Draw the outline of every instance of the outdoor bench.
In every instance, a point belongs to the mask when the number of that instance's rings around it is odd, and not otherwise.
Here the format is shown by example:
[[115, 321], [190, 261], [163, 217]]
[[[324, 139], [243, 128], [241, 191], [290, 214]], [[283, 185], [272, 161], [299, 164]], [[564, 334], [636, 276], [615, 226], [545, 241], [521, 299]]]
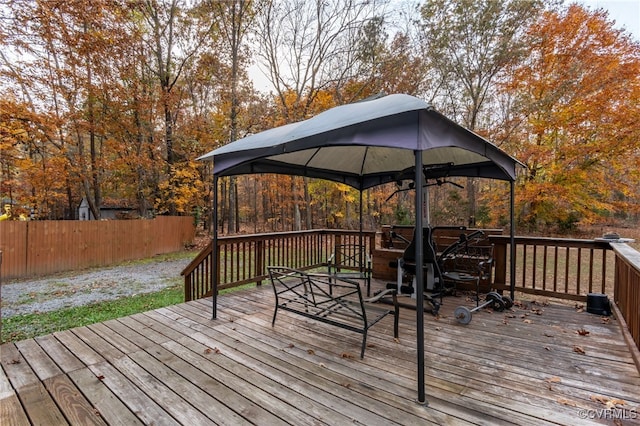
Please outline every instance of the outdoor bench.
[[331, 325], [362, 334], [361, 358], [364, 357], [368, 329], [385, 317], [390, 314], [394, 316], [394, 337], [398, 339], [398, 330], [399, 308], [395, 290], [385, 292], [393, 296], [393, 308], [372, 304], [363, 299], [360, 287], [357, 282], [345, 278], [331, 277], [325, 274], [308, 273], [286, 267], [270, 266], [268, 268], [275, 295], [275, 308], [272, 322], [274, 326], [278, 309], [289, 311]]
[[339, 244], [334, 247], [333, 252], [329, 258], [327, 264], [329, 277], [333, 277], [344, 278], [356, 281], [365, 281], [367, 288], [367, 297], [370, 297], [370, 291], [372, 271], [372, 257], [365, 246], [357, 244]]

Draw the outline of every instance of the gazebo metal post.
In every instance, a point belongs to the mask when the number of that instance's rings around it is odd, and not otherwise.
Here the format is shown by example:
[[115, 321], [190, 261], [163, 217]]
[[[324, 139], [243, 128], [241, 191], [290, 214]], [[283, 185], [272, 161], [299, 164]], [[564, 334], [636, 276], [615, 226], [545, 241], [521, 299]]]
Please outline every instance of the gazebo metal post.
[[212, 319], [217, 319], [217, 304], [218, 282], [218, 260], [219, 256], [218, 251], [218, 180], [218, 176], [214, 174], [213, 183], [214, 187], [213, 192], [213, 212], [212, 216], [213, 226], [212, 253], [212, 264], [210, 268], [211, 273], [212, 293]]
[[510, 184], [510, 296], [511, 300], [515, 300], [515, 255], [516, 251], [515, 242], [515, 209], [514, 192], [515, 181], [511, 179]]
[[428, 405], [425, 394], [425, 369], [424, 328], [424, 309], [423, 260], [423, 229], [422, 210], [423, 196], [422, 192], [423, 182], [423, 177], [422, 150], [414, 150], [415, 160], [415, 222], [416, 226], [415, 237], [415, 256], [416, 270], [415, 274], [416, 286], [416, 315], [417, 337], [417, 364], [418, 404]]
[[[363, 191], [360, 186], [359, 193], [359, 247], [360, 245], [358, 257], [359, 256], [358, 261], [361, 269], [362, 269], [361, 273], [366, 273], [365, 269], [362, 268], [365, 262], [364, 249], [363, 226]], [[371, 296], [367, 292], [367, 297]]]

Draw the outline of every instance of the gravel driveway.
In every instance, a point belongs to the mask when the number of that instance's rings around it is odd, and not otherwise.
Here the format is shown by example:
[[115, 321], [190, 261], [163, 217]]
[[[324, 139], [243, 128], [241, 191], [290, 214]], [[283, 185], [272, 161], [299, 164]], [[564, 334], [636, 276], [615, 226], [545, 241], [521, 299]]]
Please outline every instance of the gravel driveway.
[[153, 292], [168, 287], [181, 284], [183, 280], [180, 273], [198, 253], [194, 252], [188, 258], [167, 260], [165, 256], [158, 256], [152, 259], [122, 265], [76, 272], [67, 272], [31, 280], [15, 280], [1, 283], [1, 316], [5, 318], [21, 314], [51, 311], [69, 307], [86, 305], [97, 301], [110, 300], [132, 295]]

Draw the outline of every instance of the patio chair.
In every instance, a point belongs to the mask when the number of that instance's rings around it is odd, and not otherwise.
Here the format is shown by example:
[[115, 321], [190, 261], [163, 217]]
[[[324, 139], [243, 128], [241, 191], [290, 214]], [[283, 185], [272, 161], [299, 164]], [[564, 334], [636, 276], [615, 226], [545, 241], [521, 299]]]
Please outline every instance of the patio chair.
[[440, 259], [443, 270], [442, 277], [446, 284], [452, 286], [455, 293], [457, 284], [464, 283], [475, 283], [476, 305], [479, 304], [480, 286], [481, 282], [490, 285], [492, 280], [493, 258], [494, 245], [483, 245], [461, 244], [454, 250], [448, 253]]
[[334, 250], [328, 260], [328, 272], [329, 278], [335, 277], [339, 279], [346, 279], [359, 281], [363, 281], [366, 285], [367, 297], [370, 297], [370, 293], [372, 270], [372, 255], [367, 251], [366, 246], [355, 244], [339, 244], [334, 246]]

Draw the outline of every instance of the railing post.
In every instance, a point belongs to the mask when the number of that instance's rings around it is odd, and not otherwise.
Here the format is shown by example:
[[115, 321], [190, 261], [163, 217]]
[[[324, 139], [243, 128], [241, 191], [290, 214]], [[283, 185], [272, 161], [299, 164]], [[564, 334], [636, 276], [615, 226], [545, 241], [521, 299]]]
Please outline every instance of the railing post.
[[369, 239], [368, 254], [371, 255], [373, 254], [373, 249], [374, 251], [375, 245], [376, 233], [373, 233], [369, 235]]
[[333, 260], [334, 264], [341, 264], [342, 260], [340, 251], [336, 252], [335, 247], [341, 245], [342, 243], [342, 238], [341, 234], [334, 234], [334, 245], [331, 251], [337, 257]]
[[494, 284], [502, 285], [506, 286], [507, 284], [506, 280], [507, 266], [507, 242], [504, 240], [493, 240], [494, 248], [494, 260], [495, 264], [494, 277]]
[[185, 274], [184, 294], [184, 298], [185, 302], [192, 301], [193, 299], [193, 291], [192, 287], [193, 285], [192, 278], [192, 274], [187, 274], [186, 276]]
[[[260, 240], [256, 241], [256, 254], [255, 269], [254, 276], [258, 277], [262, 276], [266, 274], [266, 269], [264, 263], [264, 240]], [[262, 280], [258, 280], [256, 283], [257, 287], [262, 285]]]

